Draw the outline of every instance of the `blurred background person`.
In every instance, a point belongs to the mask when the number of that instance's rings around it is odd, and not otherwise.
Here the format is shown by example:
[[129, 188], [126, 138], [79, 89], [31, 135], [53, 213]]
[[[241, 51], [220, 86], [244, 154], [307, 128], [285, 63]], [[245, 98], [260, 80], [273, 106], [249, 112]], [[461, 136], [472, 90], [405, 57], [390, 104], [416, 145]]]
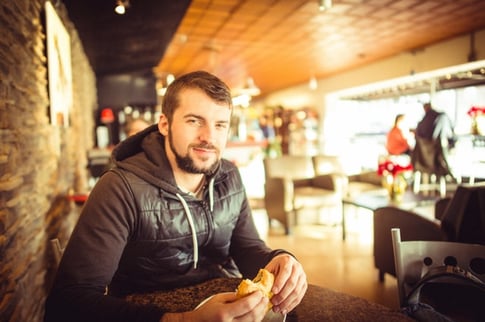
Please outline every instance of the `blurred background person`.
[[401, 155], [403, 154], [410, 155], [412, 150], [412, 135], [407, 124], [406, 119], [404, 114], [398, 114], [395, 118], [394, 125], [388, 133], [386, 143], [386, 149], [389, 155]]
[[144, 120], [145, 119], [137, 118], [139, 119], [134, 119], [128, 122], [127, 123], [125, 129], [126, 136], [129, 137], [143, 130], [149, 126], [151, 124]]
[[451, 120], [447, 114], [443, 112], [439, 112], [434, 109], [430, 102], [422, 104], [425, 114], [421, 121], [418, 124], [415, 133], [416, 137], [426, 139], [431, 139], [435, 140], [440, 139], [443, 147], [447, 147], [452, 148], [454, 145], [454, 140], [455, 138], [453, 126]]

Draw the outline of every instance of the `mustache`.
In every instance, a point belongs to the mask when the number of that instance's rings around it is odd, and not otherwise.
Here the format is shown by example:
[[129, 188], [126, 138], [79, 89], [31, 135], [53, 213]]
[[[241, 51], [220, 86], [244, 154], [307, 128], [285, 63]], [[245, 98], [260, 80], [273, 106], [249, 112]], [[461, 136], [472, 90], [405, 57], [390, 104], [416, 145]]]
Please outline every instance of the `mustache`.
[[189, 146], [193, 148], [208, 149], [213, 150], [217, 150], [217, 148], [213, 145], [209, 143], [202, 143], [198, 144], [192, 144]]

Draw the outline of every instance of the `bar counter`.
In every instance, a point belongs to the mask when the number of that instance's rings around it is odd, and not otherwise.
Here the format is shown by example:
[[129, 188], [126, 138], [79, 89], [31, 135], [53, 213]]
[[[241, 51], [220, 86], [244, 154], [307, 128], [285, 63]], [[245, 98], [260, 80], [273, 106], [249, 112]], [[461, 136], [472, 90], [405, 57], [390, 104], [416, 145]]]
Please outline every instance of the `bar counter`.
[[[353, 321], [384, 321], [388, 322], [401, 321], [415, 321], [400, 312], [382, 305], [368, 301], [364, 299], [318, 286], [310, 284], [306, 294], [299, 306], [289, 313], [286, 322], [301, 321], [340, 321], [344, 322]], [[131, 302], [148, 305], [148, 304], [155, 305], [171, 312], [180, 312], [193, 310], [198, 304], [208, 297], [217, 293], [234, 291], [241, 280], [236, 278], [220, 278], [205, 282], [201, 284], [178, 289], [170, 291], [163, 291], [151, 293], [129, 295], [126, 299]]]

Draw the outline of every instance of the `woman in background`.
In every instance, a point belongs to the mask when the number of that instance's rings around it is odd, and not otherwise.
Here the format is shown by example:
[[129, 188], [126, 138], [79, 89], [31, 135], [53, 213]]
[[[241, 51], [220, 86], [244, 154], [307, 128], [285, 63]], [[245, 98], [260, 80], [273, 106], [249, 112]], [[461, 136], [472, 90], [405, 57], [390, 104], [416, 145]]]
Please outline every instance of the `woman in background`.
[[406, 125], [404, 113], [396, 115], [394, 124], [393, 128], [389, 131], [387, 135], [386, 148], [387, 152], [391, 155], [401, 155], [403, 154], [410, 155], [412, 149], [411, 148], [410, 143], [411, 133]]

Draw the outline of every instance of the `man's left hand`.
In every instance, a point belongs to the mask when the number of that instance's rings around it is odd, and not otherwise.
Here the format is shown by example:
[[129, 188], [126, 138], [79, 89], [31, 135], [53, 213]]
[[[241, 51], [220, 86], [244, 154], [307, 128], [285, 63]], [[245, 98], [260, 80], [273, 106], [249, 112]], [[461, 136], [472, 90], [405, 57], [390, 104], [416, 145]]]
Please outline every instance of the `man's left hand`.
[[272, 290], [273, 294], [271, 301], [273, 305], [273, 311], [286, 314], [295, 308], [300, 303], [304, 296], [308, 287], [306, 275], [301, 264], [292, 256], [288, 254], [280, 254], [272, 259], [266, 266], [266, 269], [275, 275], [275, 279]]

